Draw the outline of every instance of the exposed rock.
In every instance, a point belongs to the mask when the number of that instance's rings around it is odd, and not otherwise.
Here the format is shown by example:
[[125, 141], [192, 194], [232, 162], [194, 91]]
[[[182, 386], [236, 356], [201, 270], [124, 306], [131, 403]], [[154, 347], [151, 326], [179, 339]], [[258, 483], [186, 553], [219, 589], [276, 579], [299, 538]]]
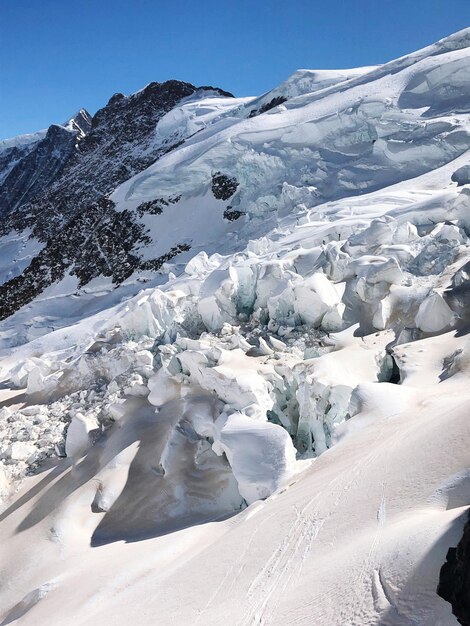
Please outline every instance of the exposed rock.
[[[142, 203], [135, 213], [125, 210], [117, 213], [112, 202], [105, 197], [125, 180], [149, 166], [162, 155], [181, 144], [181, 136], [176, 142], [169, 138], [157, 141], [154, 133], [158, 121], [184, 98], [199, 92], [203, 98], [209, 91], [222, 96], [233, 97], [227, 92], [211, 87], [198, 88], [188, 83], [171, 80], [163, 83], [151, 83], [142, 90], [130, 96], [115, 94], [104, 108], [99, 110], [92, 119], [83, 109], [64, 126], [51, 126], [44, 138], [26, 145], [13, 146], [0, 152], [0, 168], [8, 173], [0, 184], [0, 210], [10, 213], [0, 226], [0, 235], [7, 235], [13, 230], [20, 232], [30, 228], [32, 237], [46, 244], [22, 273], [0, 286], [0, 319], [7, 317], [38, 295], [47, 287], [63, 278], [67, 270], [78, 277], [80, 287], [99, 275], [110, 276], [117, 285], [138, 269], [159, 269], [163, 263], [187, 248], [187, 244], [174, 247], [166, 254], [142, 264], [135, 246], [151, 243], [144, 226], [136, 220], [146, 214], [159, 214], [166, 207], [177, 202], [181, 196], [171, 196]], [[234, 181], [227, 179], [227, 183], [220, 188], [222, 195], [233, 187]]]
[[68, 160], [91, 126], [91, 118], [86, 111], [82, 110], [65, 126], [54, 125], [50, 126], [45, 137], [27, 150], [13, 147], [7, 154], [0, 157], [0, 170], [7, 166], [6, 158], [14, 159], [14, 164], [0, 186], [0, 212], [4, 214], [28, 202], [47, 188], [61, 173]]
[[449, 548], [446, 559], [446, 563], [441, 568], [438, 588], [437, 592], [441, 597], [452, 605], [452, 612], [462, 626], [470, 626], [470, 517], [464, 528], [463, 536], [456, 548]]
[[238, 210], [234, 209], [230, 206], [224, 210], [224, 218], [230, 221], [234, 221], [245, 215], [245, 212]]
[[200, 86], [198, 89], [201, 91], [211, 91], [215, 92], [221, 96], [226, 97], [233, 98], [235, 97], [232, 93], [222, 89], [215, 87], [208, 85], [210, 86]]
[[212, 175], [212, 193], [216, 199], [226, 200], [230, 198], [235, 192], [239, 184], [235, 178], [228, 176], [219, 171]]
[[169, 252], [155, 259], [150, 260], [141, 262], [139, 265], [140, 268], [146, 270], [158, 271], [162, 266], [166, 262], [167, 262], [182, 252], [190, 251], [191, 247], [189, 244], [179, 244], [179, 245], [172, 247]]
[[52, 238], [48, 240], [46, 245], [32, 261], [23, 273], [0, 286], [0, 319], [5, 318], [38, 295], [48, 286], [63, 278], [67, 269], [79, 278], [80, 287], [101, 274], [111, 277], [115, 283], [120, 283], [139, 267], [140, 259], [131, 251], [137, 243], [148, 243], [149, 239], [145, 234], [144, 226], [136, 222], [133, 214], [129, 211], [115, 212], [113, 201], [103, 198], [80, 213]]
[[151, 83], [142, 90], [129, 96], [115, 94], [104, 108], [98, 110], [92, 119], [90, 131], [79, 144], [68, 160], [60, 175], [41, 196], [25, 206], [5, 224], [2, 230], [14, 228], [20, 230], [26, 226], [33, 226], [35, 236], [44, 241], [55, 234], [59, 228], [76, 214], [112, 191], [119, 184], [147, 167], [174, 146], [153, 142], [153, 132], [158, 121], [183, 98], [193, 94], [198, 89], [191, 84], [178, 81], [167, 81], [163, 83]]
[[261, 107], [250, 112], [249, 117], [251, 118], [266, 112], [287, 101], [287, 99], [283, 96], [277, 96], [270, 101], [261, 106]]
[[168, 206], [171, 204], [176, 204], [180, 200], [181, 196], [174, 196], [167, 198], [157, 198], [150, 201], [144, 202], [138, 206], [136, 210], [138, 215], [142, 217], [143, 215], [148, 214], [157, 215], [163, 212], [164, 207]]

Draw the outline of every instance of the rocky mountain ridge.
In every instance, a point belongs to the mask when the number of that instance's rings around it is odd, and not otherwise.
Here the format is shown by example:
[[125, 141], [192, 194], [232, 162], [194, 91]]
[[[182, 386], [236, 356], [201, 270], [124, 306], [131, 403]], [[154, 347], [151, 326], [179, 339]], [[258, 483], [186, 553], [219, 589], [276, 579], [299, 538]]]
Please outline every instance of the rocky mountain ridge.
[[0, 212], [4, 217], [9, 213], [19, 208], [44, 192], [59, 177], [72, 155], [91, 128], [91, 116], [82, 109], [64, 125], [51, 125], [43, 137], [30, 143], [17, 145], [0, 150]]
[[[43, 138], [25, 146], [14, 146], [0, 153], [0, 172], [9, 169], [0, 186], [0, 210], [5, 215], [0, 228], [2, 235], [30, 230], [30, 237], [45, 245], [23, 273], [0, 286], [0, 318], [8, 317], [54, 282], [62, 278], [69, 267], [74, 265], [81, 284], [88, 282], [77, 267], [84, 264], [79, 260], [85, 252], [88, 278], [102, 272], [118, 283], [141, 266], [137, 257], [129, 252], [137, 245], [150, 242], [142, 226], [126, 213], [114, 214], [113, 203], [105, 197], [121, 183], [152, 164], [162, 155], [180, 145], [185, 138], [184, 130], [161, 141], [154, 135], [158, 121], [182, 101], [189, 98], [196, 100], [212, 96], [233, 98], [232, 94], [220, 89], [206, 86], [198, 87], [180, 81], [173, 80], [163, 83], [151, 83], [130, 97], [119, 93], [113, 95], [107, 104], [92, 117], [83, 109], [64, 126], [52, 125]], [[86, 249], [90, 239], [97, 241], [96, 246]], [[156, 259], [154, 267], [164, 262]]]

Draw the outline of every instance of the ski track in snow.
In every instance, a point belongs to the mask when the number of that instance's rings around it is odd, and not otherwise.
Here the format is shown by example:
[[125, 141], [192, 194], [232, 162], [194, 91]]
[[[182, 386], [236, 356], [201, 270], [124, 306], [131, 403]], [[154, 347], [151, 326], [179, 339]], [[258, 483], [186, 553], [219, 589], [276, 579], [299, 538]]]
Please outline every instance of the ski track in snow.
[[[292, 528], [250, 585], [247, 595], [249, 607], [248, 616], [241, 619], [238, 626], [263, 626], [270, 623], [269, 618], [276, 613], [276, 598], [280, 598], [282, 593], [295, 585], [295, 581], [300, 578], [303, 562], [307, 557], [323, 525], [334, 512], [341, 502], [344, 495], [357, 480], [357, 476], [365, 470], [372, 460], [377, 457], [378, 452], [371, 452], [355, 464], [351, 471], [351, 478], [349, 482], [341, 485], [341, 477], [334, 478], [327, 486], [325, 493], [336, 494], [333, 504], [333, 508], [326, 518], [318, 519], [311, 512], [317, 502], [321, 500], [323, 492], [319, 492], [305, 504], [301, 510], [296, 510], [296, 518]], [[369, 560], [372, 557], [377, 540], [375, 536], [369, 554]], [[357, 583], [359, 588], [363, 588], [364, 578], [362, 574]], [[364, 572], [368, 571], [364, 565]], [[334, 487], [339, 483], [339, 488]]]

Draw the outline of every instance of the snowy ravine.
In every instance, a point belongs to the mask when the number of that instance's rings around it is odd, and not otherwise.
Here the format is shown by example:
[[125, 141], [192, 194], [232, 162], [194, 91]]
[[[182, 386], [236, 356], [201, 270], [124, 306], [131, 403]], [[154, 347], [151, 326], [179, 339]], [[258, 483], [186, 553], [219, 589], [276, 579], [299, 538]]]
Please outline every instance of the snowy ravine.
[[[299, 70], [280, 86], [257, 98], [233, 98], [216, 89], [188, 87], [191, 94], [164, 106], [151, 132], [125, 153], [140, 163], [151, 145], [156, 161], [94, 203], [66, 219], [63, 230], [43, 238], [31, 204], [8, 215], [0, 240], [0, 267], [3, 320], [0, 324], [0, 495], [0, 624], [79, 626], [88, 625], [307, 626], [457, 626], [451, 605], [436, 593], [448, 549], [458, 544], [467, 518], [470, 495], [469, 443], [470, 365], [470, 33], [469, 28], [424, 49], [384, 65], [350, 70]], [[0, 143], [0, 149], [28, 151], [45, 136], [41, 134]], [[118, 106], [140, 102], [145, 89]], [[80, 187], [72, 187], [69, 197], [79, 197]], [[42, 208], [50, 194], [35, 203]]]

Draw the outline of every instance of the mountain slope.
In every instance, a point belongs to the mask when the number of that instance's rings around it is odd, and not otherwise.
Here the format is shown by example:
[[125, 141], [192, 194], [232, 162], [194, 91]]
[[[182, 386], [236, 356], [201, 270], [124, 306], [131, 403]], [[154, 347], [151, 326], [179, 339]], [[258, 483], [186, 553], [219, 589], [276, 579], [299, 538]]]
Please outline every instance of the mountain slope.
[[28, 202], [45, 190], [54, 182], [61, 173], [65, 165], [80, 142], [89, 130], [91, 125], [91, 118], [85, 110], [81, 110], [63, 126], [51, 125], [43, 137], [40, 132], [24, 138], [3, 142], [3, 149], [0, 153], [1, 180], [0, 189], [0, 203], [1, 211], [4, 216], [8, 213]]
[[[232, 100], [231, 94], [211, 87], [197, 87], [178, 81], [151, 83], [139, 92], [130, 96], [115, 94], [104, 108], [98, 111], [90, 122], [87, 117], [77, 144], [71, 122], [67, 128], [52, 126], [43, 140], [29, 153], [20, 160], [6, 178], [0, 192], [0, 201], [4, 211], [17, 207], [3, 221], [1, 230], [7, 251], [11, 250], [11, 239], [35, 239], [36, 245], [31, 246], [40, 253], [30, 259], [25, 271], [20, 267], [3, 287], [0, 317], [6, 317], [41, 293], [45, 288], [63, 277], [70, 266], [74, 267], [81, 286], [87, 283], [94, 274], [80, 271], [82, 254], [86, 254], [86, 264], [92, 259], [98, 276], [101, 272], [118, 282], [139, 268], [139, 259], [130, 250], [150, 241], [139, 224], [130, 215], [126, 224], [116, 229], [124, 218], [115, 214], [112, 204], [105, 197], [116, 185], [142, 169], [179, 144], [192, 130], [182, 126], [162, 137], [154, 132], [157, 122], [182, 101], [218, 96]], [[6, 263], [10, 267], [16, 261], [7, 254]], [[87, 250], [87, 244], [96, 241], [96, 245]]]
[[[469, 504], [468, 433], [470, 207], [470, 28], [384, 66], [343, 71], [301, 71], [261, 98], [236, 99], [205, 91], [169, 99], [168, 111], [153, 102], [153, 85], [128, 98], [149, 97], [159, 116], [139, 133], [126, 116], [136, 119], [133, 104], [115, 96], [76, 149], [86, 154], [61, 207], [58, 182], [37, 203], [13, 212], [2, 237], [0, 363], [6, 405], [0, 410], [2, 490], [5, 501], [0, 530], [5, 555], [0, 568], [0, 606], [3, 623], [57, 624], [154, 624], [203, 624], [427, 625], [456, 626], [451, 606], [437, 594], [441, 565], [462, 534]], [[102, 197], [88, 196], [95, 155], [103, 159], [95, 178], [101, 186], [109, 160], [110, 181]], [[115, 169], [131, 155], [136, 172], [122, 182]], [[75, 210], [72, 199], [80, 188], [90, 204]], [[102, 126], [122, 143], [114, 148], [98, 132]], [[49, 211], [42, 202], [58, 194]], [[64, 229], [55, 233], [45, 218]]]
[[[226, 112], [215, 119], [209, 108], [209, 124], [180, 147], [116, 191], [111, 198], [133, 223], [134, 238], [114, 241], [104, 256], [109, 269], [103, 273], [118, 283], [136, 271], [159, 266], [163, 257], [172, 256], [179, 245], [196, 247], [192, 217], [205, 204], [216, 241], [222, 232], [243, 230], [240, 245], [259, 230], [259, 220], [269, 229], [283, 212], [287, 213], [303, 199], [289, 199], [284, 184], [300, 188], [310, 206], [340, 197], [370, 191], [424, 173], [452, 160], [468, 149], [468, 131], [461, 125], [459, 101], [465, 102], [468, 68], [468, 35], [462, 34], [428, 49], [369, 71], [361, 71], [324, 89], [290, 99], [283, 110], [271, 109], [265, 116], [250, 118], [250, 110], [229, 101]], [[122, 179], [117, 173], [130, 155], [134, 168], [139, 169], [191, 133], [184, 120], [180, 128], [172, 113], [149, 139], [148, 133], [164, 111], [173, 107], [182, 94], [195, 88], [178, 86], [177, 94], [149, 86], [131, 98], [140, 102], [132, 105], [118, 96], [96, 116], [95, 129], [81, 145], [85, 154], [97, 144], [96, 158], [90, 155], [76, 166], [72, 163], [64, 173], [65, 183], [57, 183], [36, 205], [24, 207], [2, 225], [6, 238], [11, 227], [20, 232], [27, 226], [39, 243], [48, 240], [51, 249], [44, 250], [26, 274], [1, 287], [2, 317], [7, 317], [68, 271], [78, 276], [78, 287], [86, 282], [79, 269], [80, 260], [67, 256], [64, 268], [57, 265], [55, 249], [63, 246], [62, 238], [74, 242], [72, 249], [90, 247], [85, 252], [97, 262], [108, 245], [101, 240], [98, 251], [81, 223], [90, 222], [94, 233], [99, 232], [96, 201]], [[209, 209], [214, 199], [210, 189], [212, 175], [219, 172], [237, 181], [236, 193], [226, 200], [223, 210]], [[152, 200], [161, 206], [173, 199], [171, 219], [180, 215], [185, 225], [171, 228], [179, 236], [167, 242], [167, 236], [156, 246], [156, 231], [168, 233], [165, 216], [144, 204]], [[130, 108], [130, 115], [117, 123], [116, 139], [110, 146], [102, 138], [101, 126], [108, 129], [108, 118], [121, 120], [120, 107]], [[151, 121], [136, 132], [135, 111], [140, 121], [141, 99], [149, 102]], [[440, 114], [430, 115], [434, 107], [425, 87], [430, 84]], [[183, 117], [200, 115], [190, 104], [191, 114], [185, 106], [179, 108]], [[416, 90], [421, 99], [413, 105], [406, 102]], [[114, 219], [112, 206], [105, 217], [105, 224]], [[117, 273], [113, 268], [124, 263], [126, 271]], [[242, 217], [229, 225], [230, 216]], [[126, 132], [135, 139], [129, 145]], [[69, 178], [80, 183], [69, 184]], [[62, 234], [55, 240], [58, 229]], [[149, 144], [153, 146], [150, 159]]]

